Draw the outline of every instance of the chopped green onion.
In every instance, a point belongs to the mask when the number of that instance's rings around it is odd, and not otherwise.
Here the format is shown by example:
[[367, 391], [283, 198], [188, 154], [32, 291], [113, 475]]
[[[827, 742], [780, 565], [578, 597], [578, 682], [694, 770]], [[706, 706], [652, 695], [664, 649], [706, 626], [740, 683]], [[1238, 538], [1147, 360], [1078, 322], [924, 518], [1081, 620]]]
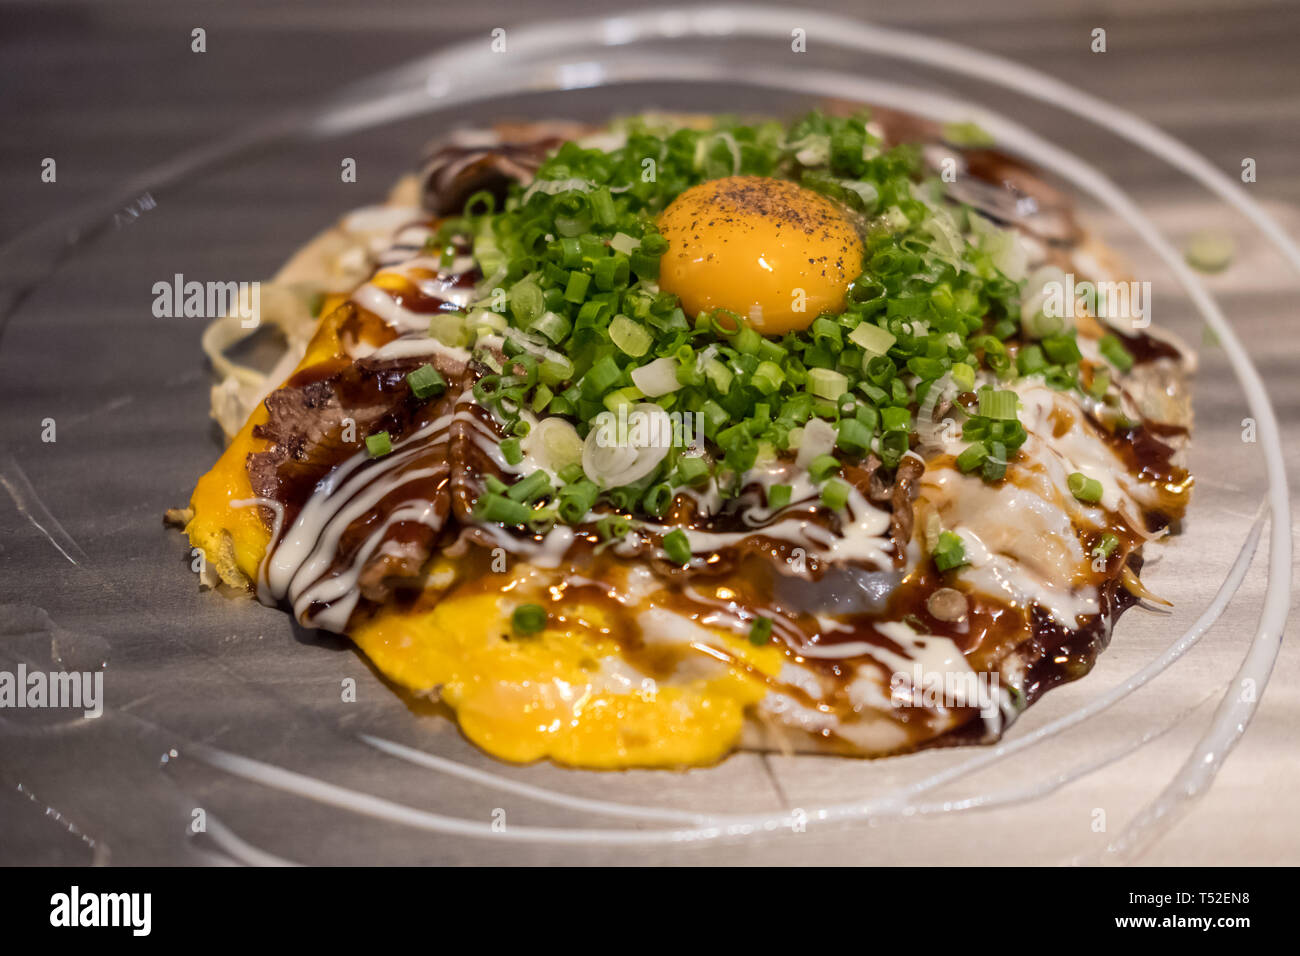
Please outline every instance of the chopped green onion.
[[481, 520], [492, 523], [500, 523], [519, 526], [524, 524], [531, 518], [531, 509], [521, 503], [494, 492], [489, 492], [480, 496], [476, 501], [474, 510], [477, 517]]
[[647, 514], [657, 517], [661, 516], [666, 512], [674, 497], [672, 486], [666, 482], [662, 482], [651, 487], [646, 493], [642, 502], [642, 507]]
[[565, 485], [560, 491], [558, 497], [558, 512], [562, 520], [569, 524], [578, 524], [582, 522], [594, 504], [599, 494], [599, 487], [593, 482], [583, 479]]
[[896, 337], [886, 330], [867, 322], [862, 322], [849, 333], [848, 339], [862, 349], [869, 356], [885, 355], [896, 342]]
[[944, 530], [939, 534], [938, 541], [932, 553], [932, 557], [936, 567], [941, 571], [948, 571], [968, 563], [963, 542], [960, 536], [950, 531]]
[[981, 476], [987, 482], [993, 482], [1001, 480], [1005, 475], [1008, 462], [1006, 445], [1001, 441], [993, 440], [988, 443], [989, 454], [982, 464]]
[[851, 454], [863, 455], [871, 448], [872, 431], [855, 418], [847, 418], [841, 420], [837, 425], [837, 447]]
[[547, 621], [547, 613], [544, 608], [539, 605], [530, 603], [517, 606], [512, 615], [512, 628], [517, 633], [527, 635], [537, 633], [545, 628]]
[[1042, 348], [1034, 343], [1020, 347], [1016, 357], [1017, 368], [1021, 375], [1030, 375], [1041, 371], [1048, 366]]
[[1008, 390], [981, 389], [978, 395], [978, 415], [992, 419], [1007, 420], [1017, 420], [1017, 412], [1018, 396], [1014, 391]]
[[531, 330], [543, 335], [554, 344], [560, 344], [569, 334], [572, 325], [567, 318], [555, 312], [546, 311], [532, 323]]
[[1225, 232], [1200, 232], [1191, 237], [1185, 249], [1185, 259], [1193, 268], [1206, 273], [1215, 273], [1224, 270], [1231, 262], [1236, 252], [1235, 243], [1231, 235]]
[[1109, 371], [1104, 368], [1096, 368], [1093, 372], [1092, 379], [1088, 387], [1088, 392], [1093, 398], [1100, 399], [1104, 397], [1110, 388], [1111, 382]]
[[616, 315], [610, 325], [610, 339], [621, 351], [635, 359], [640, 359], [654, 344], [654, 338], [646, 328], [624, 315]]
[[993, 146], [996, 142], [990, 134], [973, 121], [949, 122], [943, 125], [942, 134], [945, 141], [955, 146], [974, 148], [985, 148]]
[[585, 301], [587, 290], [591, 280], [591, 276], [581, 272], [574, 271], [569, 273], [564, 293], [564, 300], [579, 305]]
[[682, 387], [677, 374], [679, 363], [675, 357], [662, 357], [631, 371], [630, 376], [634, 385], [646, 396], [653, 398], [672, 393]]
[[709, 474], [709, 464], [700, 457], [691, 456], [679, 459], [676, 473], [678, 483], [685, 485], [693, 485], [698, 483]]
[[950, 371], [953, 381], [958, 387], [964, 391], [969, 391], [973, 389], [975, 384], [975, 371], [970, 365], [963, 363], [954, 363]]
[[508, 302], [511, 312], [517, 321], [525, 327], [530, 326], [533, 321], [545, 311], [545, 300], [540, 287], [534, 282], [526, 280], [518, 283], [511, 288], [508, 294]]
[[788, 506], [791, 500], [793, 489], [791, 485], [785, 484], [775, 484], [769, 487], [767, 494], [767, 507], [772, 511], [778, 511]]
[[682, 529], [675, 529], [664, 536], [662, 544], [667, 556], [674, 564], [685, 565], [690, 563], [692, 555], [688, 537]]
[[380, 431], [366, 437], [365, 444], [369, 457], [374, 458], [383, 457], [392, 451], [391, 437], [388, 431]]
[[607, 187], [601, 187], [588, 194], [588, 198], [594, 220], [598, 225], [607, 226], [614, 224], [617, 214], [610, 191]]
[[956, 458], [956, 464], [961, 473], [968, 473], [982, 466], [989, 455], [989, 449], [981, 442], [975, 442], [962, 451]]
[[814, 482], [821, 482], [840, 470], [840, 463], [834, 456], [827, 454], [816, 456], [809, 464], [808, 469], [809, 475]]
[[463, 347], [469, 343], [469, 330], [466, 325], [466, 316], [457, 312], [440, 312], [433, 315], [430, 319], [428, 329], [429, 336], [450, 347]]
[[1081, 357], [1076, 341], [1072, 335], [1055, 335], [1042, 339], [1041, 346], [1044, 352], [1053, 363], [1060, 364], [1067, 364], [1078, 362]]
[[850, 487], [847, 482], [834, 477], [823, 486], [821, 494], [821, 503], [830, 510], [837, 511], [844, 508], [847, 504], [850, 492]]
[[1119, 539], [1112, 533], [1106, 532], [1101, 537], [1092, 554], [1108, 558], [1120, 544]]
[[808, 373], [810, 389], [814, 395], [830, 400], [836, 399], [848, 390], [848, 381], [845, 375], [830, 369], [818, 368], [811, 368]]
[[512, 437], [501, 441], [500, 446], [501, 451], [507, 463], [513, 466], [519, 464], [523, 459], [523, 455], [520, 438]]
[[757, 646], [763, 646], [769, 643], [773, 629], [773, 623], [772, 619], [765, 617], [757, 617], [752, 624], [749, 634], [749, 640], [752, 645]]
[[632, 522], [625, 515], [604, 515], [597, 523], [598, 532], [603, 540], [614, 540], [624, 538], [631, 529]]
[[609, 244], [610, 248], [625, 255], [629, 255], [640, 247], [640, 240], [621, 232], [610, 239]]
[[1101, 337], [1098, 343], [1098, 348], [1102, 357], [1122, 372], [1127, 372], [1132, 368], [1134, 361], [1132, 354], [1128, 351], [1117, 336], [1108, 334]]
[[718, 392], [725, 395], [729, 391], [735, 375], [722, 362], [715, 358], [711, 358], [704, 364], [704, 371], [708, 380]]
[[601, 395], [616, 384], [622, 376], [622, 371], [611, 357], [607, 355], [592, 366], [583, 379], [583, 388], [584, 394], [594, 398]]
[[1101, 501], [1103, 494], [1103, 487], [1100, 481], [1089, 477], [1080, 472], [1073, 472], [1068, 477], [1068, 486], [1071, 493], [1076, 499], [1084, 503], [1095, 504]]
[[774, 361], [761, 361], [751, 378], [751, 384], [765, 395], [771, 395], [780, 389], [786, 378], [784, 371]]
[[881, 428], [883, 432], [906, 432], [910, 430], [911, 414], [907, 408], [895, 407], [880, 408]]
[[407, 383], [415, 397], [421, 399], [440, 394], [445, 390], [447, 383], [435, 368], [430, 364], [425, 364], [406, 376]]
[[517, 482], [506, 491], [506, 496], [512, 500], [530, 503], [547, 494], [551, 491], [550, 481], [546, 473], [540, 469], [533, 472], [525, 478]]

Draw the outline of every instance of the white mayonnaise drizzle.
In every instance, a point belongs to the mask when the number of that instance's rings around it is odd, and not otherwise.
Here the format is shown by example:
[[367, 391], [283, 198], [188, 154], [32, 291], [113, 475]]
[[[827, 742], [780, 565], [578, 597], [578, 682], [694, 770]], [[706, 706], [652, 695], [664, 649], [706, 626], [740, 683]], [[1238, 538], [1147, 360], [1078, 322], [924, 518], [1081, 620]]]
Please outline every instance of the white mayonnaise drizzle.
[[[1077, 528], [1105, 528], [1108, 513], [1119, 515], [1136, 533], [1144, 532], [1143, 507], [1159, 504], [1158, 491], [1129, 473], [1123, 461], [1086, 420], [1083, 399], [1073, 393], [1053, 390], [1039, 378], [1029, 377], [1010, 386], [1020, 396], [1020, 420], [1029, 435], [1020, 452], [1028, 461], [1016, 464], [1007, 480], [998, 486], [988, 485], [976, 476], [964, 476], [950, 468], [930, 468], [922, 478], [923, 493], [936, 504], [944, 525], [962, 538], [970, 565], [958, 572], [962, 580], [981, 593], [1021, 606], [1037, 601], [1060, 624], [1074, 629], [1079, 617], [1099, 613], [1099, 598], [1095, 586], [1074, 584], [1083, 577], [1089, 559], [1079, 541]], [[1068, 490], [1068, 476], [1077, 471], [1099, 482], [1104, 492], [1097, 506], [1077, 501]], [[943, 450], [957, 455], [966, 444], [954, 433]]]
[[[434, 475], [437, 469], [405, 469], [406, 465], [430, 448], [447, 442], [454, 415], [445, 415], [397, 443], [388, 455], [374, 460], [365, 452], [358, 452], [337, 467], [319, 483], [283, 536], [276, 537], [260, 569], [266, 596], [275, 601], [289, 599], [299, 622], [342, 632], [361, 595], [356, 584], [365, 565], [392, 525], [400, 521], [414, 521], [435, 527], [433, 501], [423, 500], [408, 502], [392, 513], [384, 524], [369, 535], [347, 570], [334, 578], [327, 575], [337, 556], [338, 542], [349, 526], [394, 490], [406, 483]], [[314, 603], [331, 604], [308, 619], [307, 614]]]

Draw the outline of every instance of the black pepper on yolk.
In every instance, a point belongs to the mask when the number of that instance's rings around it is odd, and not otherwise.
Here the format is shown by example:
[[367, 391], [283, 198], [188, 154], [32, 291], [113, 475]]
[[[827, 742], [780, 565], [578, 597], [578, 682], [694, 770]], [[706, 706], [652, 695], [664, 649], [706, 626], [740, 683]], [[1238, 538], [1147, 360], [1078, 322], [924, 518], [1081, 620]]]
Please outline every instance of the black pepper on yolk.
[[750, 176], [735, 176], [702, 183], [681, 193], [660, 216], [658, 226], [669, 245], [660, 262], [660, 287], [678, 296], [687, 314], [722, 308], [737, 313], [762, 334], [775, 335], [808, 327], [820, 313], [842, 311], [848, 285], [863, 269], [863, 242], [845, 210], [825, 197], [787, 180]]

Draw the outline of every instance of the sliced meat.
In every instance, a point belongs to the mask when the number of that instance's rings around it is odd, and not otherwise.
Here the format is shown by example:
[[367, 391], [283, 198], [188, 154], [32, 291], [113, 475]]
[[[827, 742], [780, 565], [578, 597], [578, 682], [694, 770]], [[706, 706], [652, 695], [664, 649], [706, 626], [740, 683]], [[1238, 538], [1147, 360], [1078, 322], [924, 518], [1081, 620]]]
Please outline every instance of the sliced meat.
[[423, 163], [421, 175], [423, 206], [436, 216], [456, 215], [462, 212], [466, 201], [474, 194], [483, 190], [490, 192], [499, 204], [504, 201], [509, 185], [513, 182], [528, 184], [548, 154], [564, 142], [584, 135], [590, 128], [580, 124], [558, 121], [541, 121], [530, 123], [501, 124], [490, 130], [465, 130], [435, 145]]
[[[394, 442], [430, 421], [437, 404], [415, 398], [404, 378], [426, 362], [422, 357], [384, 361], [371, 359], [327, 361], [302, 371], [264, 399], [269, 419], [254, 429], [254, 436], [272, 443], [266, 451], [249, 455], [248, 472], [255, 494], [283, 503], [292, 516], [320, 479], [336, 466], [363, 448], [366, 436], [386, 430]], [[445, 379], [457, 382], [465, 370], [452, 361], [434, 361]]]
[[[438, 427], [439, 420], [449, 419], [466, 372], [463, 364], [439, 356], [384, 360], [332, 361], [305, 369], [265, 399], [269, 419], [254, 429], [254, 436], [271, 442], [269, 449], [249, 455], [247, 469], [254, 493], [284, 506], [284, 527], [289, 527], [326, 476], [364, 448], [365, 437], [386, 430], [393, 445], [423, 429], [431, 433], [409, 453], [393, 453], [361, 463], [356, 473], [364, 487], [349, 482], [337, 489], [340, 505], [374, 489], [382, 493], [367, 510], [354, 516], [339, 537], [332, 562], [322, 578], [355, 572], [363, 598], [382, 603], [399, 587], [416, 581], [438, 543], [451, 510], [448, 482], [450, 474], [448, 427]], [[430, 360], [451, 386], [440, 398], [418, 399], [406, 383], [406, 375]]]
[[913, 503], [919, 493], [919, 479], [924, 471], [924, 463], [918, 458], [908, 455], [903, 458], [895, 472], [893, 487], [890, 495], [891, 511], [891, 535], [896, 545], [896, 555], [901, 558], [912, 536], [914, 521]]
[[913, 502], [919, 493], [918, 479], [924, 471], [924, 463], [917, 457], [906, 455], [892, 472], [884, 467], [879, 457], [872, 453], [859, 465], [849, 465], [844, 468], [844, 477], [872, 502], [878, 505], [888, 505], [891, 515], [891, 537], [895, 544], [896, 563], [901, 564], [913, 531], [914, 521]]
[[473, 523], [474, 504], [486, 489], [486, 480], [489, 475], [508, 484], [514, 480], [502, 471], [489, 450], [498, 445], [504, 437], [489, 411], [479, 404], [470, 393], [455, 405], [455, 414], [450, 431], [449, 457], [451, 468], [449, 487], [452, 510], [457, 520], [463, 524]]

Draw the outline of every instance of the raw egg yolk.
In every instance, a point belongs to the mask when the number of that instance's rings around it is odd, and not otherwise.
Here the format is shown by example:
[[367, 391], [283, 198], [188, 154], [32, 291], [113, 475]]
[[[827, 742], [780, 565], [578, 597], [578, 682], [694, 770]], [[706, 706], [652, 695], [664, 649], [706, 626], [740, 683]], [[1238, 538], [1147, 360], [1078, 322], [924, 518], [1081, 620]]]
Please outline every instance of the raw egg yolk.
[[660, 263], [660, 288], [678, 296], [685, 311], [692, 316], [715, 308], [736, 312], [761, 334], [776, 335], [807, 328], [819, 314], [842, 311], [848, 286], [863, 270], [862, 240], [845, 210], [825, 197], [786, 180], [749, 176], [735, 176], [702, 183], [681, 193], [661, 214], [658, 225], [669, 246]]

